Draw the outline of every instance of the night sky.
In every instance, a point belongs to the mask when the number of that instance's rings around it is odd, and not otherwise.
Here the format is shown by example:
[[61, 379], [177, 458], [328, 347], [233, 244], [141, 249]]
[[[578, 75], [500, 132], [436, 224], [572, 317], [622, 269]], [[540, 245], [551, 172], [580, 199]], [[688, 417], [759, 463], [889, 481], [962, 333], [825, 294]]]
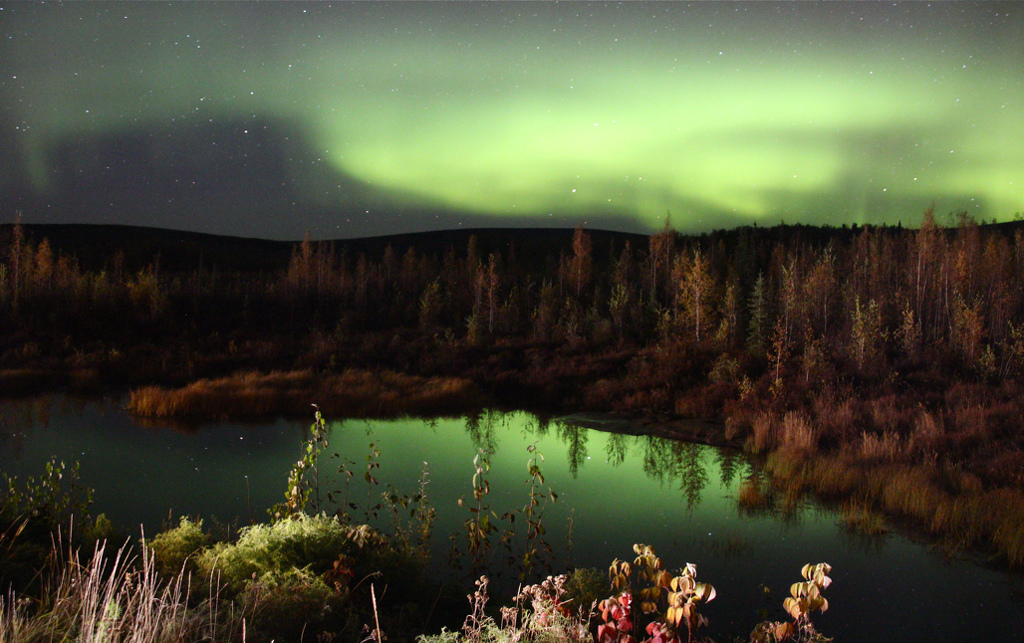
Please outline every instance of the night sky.
[[743, 225], [877, 223], [916, 225], [931, 202], [940, 216], [964, 208], [979, 219], [1009, 220], [1024, 209], [1024, 7], [1014, 2], [503, 3], [307, 3], [303, 2], [61, 3], [8, 2], [0, 6], [0, 220], [36, 223], [120, 223], [269, 238], [342, 238], [446, 228], [493, 226], [576, 226], [645, 232], [661, 229], [668, 213], [676, 230], [691, 232]]

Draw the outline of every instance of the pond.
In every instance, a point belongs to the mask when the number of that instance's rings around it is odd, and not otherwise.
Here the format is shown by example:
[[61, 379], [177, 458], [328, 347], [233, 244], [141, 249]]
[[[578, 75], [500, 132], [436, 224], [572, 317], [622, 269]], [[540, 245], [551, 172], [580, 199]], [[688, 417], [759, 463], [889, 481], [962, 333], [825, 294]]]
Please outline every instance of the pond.
[[[490, 466], [486, 476], [490, 490], [484, 501], [498, 516], [529, 503], [528, 461], [539, 453], [545, 485], [559, 495], [557, 503], [544, 505], [545, 540], [554, 548], [556, 572], [570, 564], [606, 570], [612, 559], [632, 559], [632, 543], [650, 543], [671, 570], [695, 562], [700, 580], [714, 584], [719, 596], [702, 611], [711, 619], [711, 635], [747, 635], [766, 607], [774, 618], [782, 618], [780, 604], [805, 563], [829, 562], [834, 583], [826, 592], [832, 609], [814, 619], [819, 630], [840, 640], [959, 641], [1019, 639], [1024, 627], [1024, 577], [964, 560], [948, 560], [924, 544], [894, 533], [874, 538], [844, 531], [835, 512], [809, 502], [788, 514], [742, 512], [736, 500], [743, 479], [759, 473], [757, 464], [742, 453], [653, 437], [588, 429], [566, 419], [546, 421], [528, 413], [485, 412], [468, 418], [331, 421], [322, 470], [337, 471], [342, 464], [355, 474], [347, 487], [342, 479], [320, 480], [323, 490], [336, 489], [359, 508], [349, 511], [357, 518], [386, 491], [408, 496], [416, 492], [425, 469], [428, 499], [437, 512], [432, 541], [434, 564], [443, 569], [451, 540], [470, 516], [475, 457], [483, 450]], [[94, 513], [103, 513], [122, 526], [140, 525], [151, 535], [183, 514], [246, 524], [267, 519], [267, 509], [283, 498], [288, 470], [300, 456], [310, 423], [280, 420], [259, 425], [217, 423], [185, 431], [143, 425], [132, 419], [116, 401], [80, 401], [56, 397], [0, 404], [0, 471], [22, 476], [39, 474], [50, 455], [80, 462], [83, 483], [95, 489]], [[378, 465], [369, 470], [379, 484], [367, 485], [367, 463]], [[386, 509], [377, 521], [390, 525]]]

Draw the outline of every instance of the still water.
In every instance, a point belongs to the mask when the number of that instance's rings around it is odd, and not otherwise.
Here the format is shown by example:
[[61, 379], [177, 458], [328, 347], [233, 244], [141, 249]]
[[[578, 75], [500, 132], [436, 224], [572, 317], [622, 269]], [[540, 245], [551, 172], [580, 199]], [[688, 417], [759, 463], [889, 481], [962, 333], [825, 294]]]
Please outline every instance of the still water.
[[[321, 459], [322, 490], [334, 489], [360, 507], [350, 513], [362, 519], [368, 499], [376, 505], [382, 492], [413, 495], [425, 470], [429, 502], [437, 511], [432, 540], [435, 564], [443, 568], [453, 535], [470, 516], [474, 457], [483, 450], [490, 464], [486, 477], [491, 489], [483, 502], [499, 515], [524, 506], [529, 500], [528, 462], [539, 452], [545, 485], [559, 495], [557, 503], [544, 505], [545, 539], [556, 552], [555, 570], [571, 565], [605, 569], [614, 558], [631, 559], [633, 542], [652, 544], [670, 570], [695, 562], [699, 580], [715, 585], [719, 597], [703, 609], [711, 621], [711, 634], [745, 636], [767, 608], [773, 618], [784, 618], [779, 606], [804, 563], [829, 562], [834, 583], [826, 592], [832, 609], [814, 619], [820, 631], [841, 641], [1024, 641], [1024, 578], [964, 560], [947, 560], [926, 545], [895, 534], [870, 538], [845, 532], [833, 511], [809, 503], [791, 515], [745, 513], [737, 507], [737, 490], [746, 476], [759, 475], [757, 465], [741, 453], [662, 439], [587, 429], [567, 420], [544, 421], [528, 413], [486, 413], [466, 418], [330, 421], [329, 447]], [[267, 508], [282, 499], [289, 468], [300, 457], [310, 422], [278, 421], [257, 425], [218, 423], [186, 430], [140, 425], [114, 401], [79, 401], [56, 397], [0, 404], [0, 471], [20, 476], [37, 475], [51, 455], [80, 462], [83, 483], [95, 489], [94, 514], [103, 513], [126, 528], [153, 534], [182, 515], [246, 524], [267, 519]], [[343, 466], [354, 474], [349, 485], [326, 474]], [[368, 463], [380, 465], [370, 469], [377, 485], [365, 481]], [[387, 514], [377, 520], [387, 528]]]

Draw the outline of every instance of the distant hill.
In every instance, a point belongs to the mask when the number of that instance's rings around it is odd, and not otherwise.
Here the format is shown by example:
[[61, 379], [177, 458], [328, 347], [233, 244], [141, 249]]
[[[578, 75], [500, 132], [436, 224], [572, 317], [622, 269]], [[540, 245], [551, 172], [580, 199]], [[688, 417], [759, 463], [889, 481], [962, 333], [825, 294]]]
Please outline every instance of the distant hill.
[[[190, 271], [200, 267], [226, 271], [259, 272], [283, 270], [287, 267], [292, 252], [299, 242], [266, 240], [135, 226], [84, 224], [22, 224], [26, 238], [37, 244], [46, 238], [55, 252], [77, 257], [82, 270], [101, 270], [109, 266], [118, 250], [123, 253], [125, 270], [137, 270], [157, 261], [162, 271]], [[353, 258], [364, 252], [368, 259], [379, 260], [389, 245], [399, 258], [412, 246], [419, 255], [442, 257], [450, 248], [459, 256], [465, 255], [471, 237], [476, 235], [479, 255], [485, 259], [491, 252], [499, 252], [506, 257], [512, 249], [520, 260], [543, 262], [557, 258], [561, 251], [571, 252], [573, 229], [537, 228], [482, 228], [473, 229], [400, 234], [357, 239], [325, 240]], [[594, 257], [599, 262], [606, 259], [611, 251], [618, 253], [628, 240], [635, 248], [647, 247], [646, 235], [598, 230], [588, 230], [592, 240]], [[13, 225], [0, 225], [0, 243], [6, 243]]]
[[[161, 271], [191, 271], [199, 267], [234, 272], [266, 272], [286, 269], [293, 250], [301, 242], [268, 240], [136, 226], [88, 224], [22, 224], [27, 238], [37, 244], [46, 237], [55, 251], [77, 257], [82, 270], [96, 271], [108, 268], [118, 250], [124, 254], [124, 269], [135, 271], [158, 261]], [[440, 258], [451, 249], [457, 256], [465, 257], [471, 236], [477, 236], [477, 253], [485, 260], [494, 251], [507, 258], [512, 251], [523, 264], [550, 271], [561, 253], [572, 253], [573, 228], [477, 228], [377, 236], [356, 239], [324, 240], [352, 259], [364, 252], [369, 260], [379, 261], [388, 246], [400, 259], [412, 246], [417, 254]], [[744, 238], [755, 238], [770, 247], [777, 243], [804, 240], [812, 246], [823, 246], [831, 241], [845, 245], [865, 228], [857, 225], [836, 227], [797, 224], [768, 227], [747, 226], [690, 236], [732, 247]], [[648, 236], [643, 234], [587, 229], [592, 241], [592, 256], [599, 265], [618, 255], [628, 240], [635, 251], [648, 249]], [[1024, 228], [1024, 221], [983, 224], [1009, 233]], [[0, 224], [0, 246], [10, 238], [11, 224]], [[897, 234], [902, 226], [876, 228]]]

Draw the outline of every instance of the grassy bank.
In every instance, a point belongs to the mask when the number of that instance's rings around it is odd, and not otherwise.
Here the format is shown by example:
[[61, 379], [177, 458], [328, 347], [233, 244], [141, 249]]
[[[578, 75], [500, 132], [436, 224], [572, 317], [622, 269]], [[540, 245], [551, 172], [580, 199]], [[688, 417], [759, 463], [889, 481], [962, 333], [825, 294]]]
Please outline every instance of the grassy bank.
[[218, 379], [202, 379], [177, 389], [149, 386], [131, 390], [128, 410], [138, 417], [175, 419], [256, 418], [291, 415], [308, 406], [308, 400], [316, 399], [328, 414], [341, 417], [392, 417], [406, 415], [439, 415], [458, 414], [483, 406], [488, 400], [470, 380], [451, 377], [421, 377], [386, 371], [370, 371], [350, 369], [338, 374], [317, 374], [309, 370], [268, 373], [245, 372]]
[[[833, 412], [826, 418], [791, 411], [780, 418], [766, 411], [752, 417], [746, 442], [750, 450], [767, 452], [765, 468], [780, 491], [783, 508], [806, 492], [841, 506], [845, 523], [864, 532], [884, 529], [878, 517], [884, 515], [913, 526], [935, 536], [950, 552], [976, 548], [1000, 556], [1012, 567], [1024, 566], [1024, 493], [1017, 485], [1001, 482], [994, 476], [983, 477], [985, 470], [993, 468], [992, 460], [958, 460], [950, 446], [958, 441], [956, 427], [945, 426], [931, 414], [919, 408], [898, 413], [914, 418], [909, 434], [893, 429], [881, 432], [863, 431], [856, 437], [837, 443], [827, 437], [843, 414]], [[767, 502], [759, 488], [742, 488], [741, 499], [754, 508]]]

